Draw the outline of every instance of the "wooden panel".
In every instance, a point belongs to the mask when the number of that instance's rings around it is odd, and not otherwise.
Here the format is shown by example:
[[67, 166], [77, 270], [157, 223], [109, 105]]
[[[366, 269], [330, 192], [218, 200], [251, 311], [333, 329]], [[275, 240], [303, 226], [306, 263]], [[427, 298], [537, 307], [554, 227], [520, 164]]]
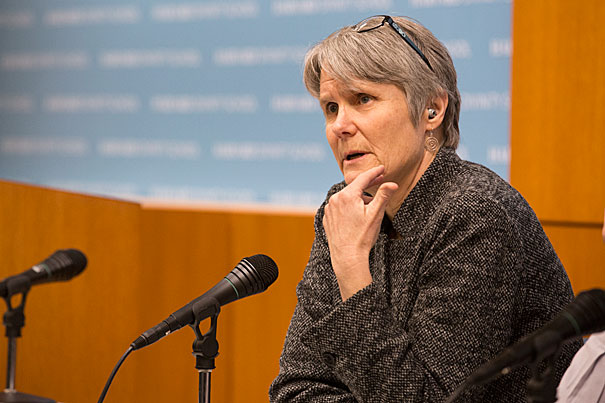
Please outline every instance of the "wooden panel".
[[[141, 285], [144, 289], [147, 308], [140, 312], [145, 324], [138, 332], [142, 332], [158, 323], [172, 313], [210, 288], [225, 276], [235, 263], [229, 259], [229, 236], [230, 232], [228, 215], [224, 213], [158, 210], [143, 210], [142, 238], [143, 252], [142, 260], [147, 273]], [[140, 379], [145, 381], [146, 387], [139, 396], [140, 402], [197, 402], [198, 376], [192, 351], [192, 344], [195, 338], [192, 330], [188, 326], [152, 345], [138, 351], [130, 358], [141, 368]], [[212, 390], [214, 395], [230, 388], [229, 384], [213, 374], [212, 379]], [[220, 323], [217, 336], [225, 336], [224, 325]], [[221, 365], [222, 356], [217, 358], [217, 365]], [[117, 403], [123, 400], [115, 399]]]
[[525, 196], [542, 220], [600, 223], [605, 205], [605, 101], [605, 6], [605, 2], [598, 0], [577, 1], [557, 0], [516, 1], [513, 8], [512, 108], [511, 113], [511, 183]]
[[[18, 339], [16, 388], [20, 391], [69, 402], [95, 401], [111, 369], [132, 340], [132, 336], [141, 327], [136, 308], [139, 298], [139, 208], [136, 204], [84, 196], [0, 181], [0, 278], [19, 273], [44, 259], [57, 249], [78, 248], [87, 255], [89, 263], [85, 271], [68, 283], [47, 284], [31, 288], [26, 305], [26, 325], [23, 330], [23, 337]], [[137, 367], [133, 366], [122, 371], [112, 393], [121, 397], [121, 401], [136, 401]], [[5, 380], [7, 339], [3, 337], [0, 344], [1, 377]]]
[[[220, 346], [215, 369], [212, 374], [212, 402], [254, 402], [267, 401], [268, 386], [278, 372], [278, 360], [289, 321], [296, 303], [295, 288], [302, 275], [308, 256], [313, 237], [313, 218], [309, 215], [273, 215], [266, 213], [184, 210], [176, 210], [148, 207], [143, 210], [142, 238], [143, 262], [149, 273], [140, 285], [145, 288], [148, 301], [148, 311], [141, 313], [147, 322], [142, 331], [155, 324], [192, 299], [200, 295], [223, 278], [242, 258], [260, 253], [270, 256], [277, 262], [280, 272], [278, 280], [265, 292], [223, 307], [219, 319], [217, 336]], [[140, 392], [140, 401], [195, 401], [198, 388], [198, 377], [190, 347], [195, 338], [191, 329], [183, 329], [157, 343], [137, 352], [130, 358], [142, 371], [139, 375], [147, 381], [147, 389]], [[203, 323], [202, 330], [206, 329], [209, 323]]]
[[[288, 324], [296, 302], [295, 288], [302, 275], [313, 238], [313, 217], [308, 214], [295, 215], [254, 212], [142, 209], [138, 204], [79, 195], [0, 181], [0, 235], [0, 277], [18, 273], [49, 256], [56, 249], [71, 247], [83, 250], [89, 259], [89, 266], [82, 275], [66, 284], [54, 284], [37, 287], [30, 292], [24, 336], [18, 343], [17, 390], [68, 402], [96, 401], [111, 370], [121, 355], [138, 335], [216, 284], [244, 257], [259, 253], [267, 254], [277, 262], [280, 272], [277, 282], [266, 292], [223, 307], [218, 330], [220, 352], [212, 378], [212, 402], [267, 401], [268, 386], [278, 372], [278, 360]], [[132, 353], [119, 371], [105, 402], [136, 402], [197, 401], [198, 376], [191, 350], [194, 335], [191, 329], [185, 328], [144, 349]], [[6, 338], [0, 344], [0, 360], [6, 360]]]
[[228, 376], [234, 385], [230, 402], [259, 402], [268, 401], [268, 388], [279, 369], [278, 362], [289, 322], [296, 304], [295, 287], [302, 277], [303, 270], [307, 262], [314, 234], [312, 216], [298, 216], [255, 214], [246, 215], [232, 214], [233, 235], [231, 242], [234, 256], [246, 256], [257, 253], [264, 253], [273, 258], [277, 263], [280, 273], [276, 282], [264, 293], [232, 306], [229, 312], [230, 338], [223, 343], [225, 357], [233, 361], [234, 373], [221, 372], [221, 376]]
[[593, 288], [601, 288], [605, 289], [605, 244], [603, 242], [600, 228], [596, 226], [592, 227], [586, 227], [551, 225], [544, 225], [544, 229], [552, 243], [570, 278], [574, 291], [576, 294], [582, 291]]

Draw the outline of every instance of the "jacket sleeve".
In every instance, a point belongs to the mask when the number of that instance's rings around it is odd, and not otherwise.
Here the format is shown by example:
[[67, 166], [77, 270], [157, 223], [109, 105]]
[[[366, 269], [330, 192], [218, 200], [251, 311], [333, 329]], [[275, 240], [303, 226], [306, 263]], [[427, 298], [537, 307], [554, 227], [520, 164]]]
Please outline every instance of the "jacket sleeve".
[[[374, 282], [342, 303], [330, 263], [328, 246], [321, 225], [321, 208], [316, 217], [316, 235], [309, 262], [302, 280], [297, 288], [298, 302], [286, 339], [280, 363], [280, 373], [273, 383], [270, 392], [271, 402], [385, 402], [389, 401], [426, 402], [443, 401], [478, 366], [491, 358], [511, 342], [511, 330], [517, 304], [520, 278], [517, 265], [518, 236], [506, 214], [488, 203], [478, 203], [469, 211], [452, 211], [442, 218], [441, 230], [418, 241], [417, 276], [412, 284], [407, 284], [397, 292], [410, 294], [410, 306], [393, 307], [387, 285], [397, 273], [391, 273], [377, 257], [385, 254], [386, 235], [381, 234], [370, 256]], [[473, 391], [472, 401], [481, 401], [482, 388]], [[383, 278], [374, 277], [374, 272], [386, 272]], [[479, 219], [469, 220], [468, 213]]]

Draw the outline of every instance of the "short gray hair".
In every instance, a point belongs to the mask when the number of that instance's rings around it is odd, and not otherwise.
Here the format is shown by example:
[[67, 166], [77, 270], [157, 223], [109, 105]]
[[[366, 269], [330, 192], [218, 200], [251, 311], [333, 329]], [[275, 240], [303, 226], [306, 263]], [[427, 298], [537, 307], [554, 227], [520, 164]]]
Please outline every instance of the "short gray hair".
[[444, 146], [455, 149], [459, 142], [459, 128], [458, 124], [461, 100], [457, 85], [457, 75], [451, 58], [445, 46], [427, 29], [418, 22], [402, 17], [393, 17], [394, 21], [401, 27], [428, 59], [434, 71], [430, 69], [420, 56], [392, 29], [385, 23], [384, 27], [361, 33], [355, 31], [355, 26], [343, 27], [312, 47], [305, 56], [303, 79], [308, 90], [314, 97], [319, 98], [320, 77], [322, 69], [343, 82], [348, 83], [355, 79], [396, 85], [406, 94], [411, 121], [416, 127], [424, 110], [435, 96], [445, 91], [448, 97], [448, 104], [443, 122], [445, 139]]

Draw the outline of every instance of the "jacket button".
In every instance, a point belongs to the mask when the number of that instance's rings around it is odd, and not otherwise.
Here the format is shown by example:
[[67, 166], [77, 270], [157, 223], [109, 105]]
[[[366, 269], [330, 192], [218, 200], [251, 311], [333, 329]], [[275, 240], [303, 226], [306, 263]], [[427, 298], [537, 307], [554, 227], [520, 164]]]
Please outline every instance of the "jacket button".
[[336, 364], [336, 358], [335, 354], [328, 352], [323, 352], [322, 355], [323, 360], [327, 366], [332, 367]]

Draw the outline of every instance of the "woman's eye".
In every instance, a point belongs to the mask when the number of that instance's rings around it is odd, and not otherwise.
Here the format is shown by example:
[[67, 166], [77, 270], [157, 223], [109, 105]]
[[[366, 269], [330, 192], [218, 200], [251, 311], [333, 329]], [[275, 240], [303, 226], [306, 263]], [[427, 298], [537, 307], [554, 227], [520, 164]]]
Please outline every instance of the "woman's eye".
[[334, 103], [328, 103], [326, 106], [326, 112], [330, 114], [334, 114], [338, 112], [338, 105]]
[[361, 104], [365, 104], [369, 103], [372, 99], [372, 97], [366, 94], [361, 94], [359, 97], [359, 101]]

